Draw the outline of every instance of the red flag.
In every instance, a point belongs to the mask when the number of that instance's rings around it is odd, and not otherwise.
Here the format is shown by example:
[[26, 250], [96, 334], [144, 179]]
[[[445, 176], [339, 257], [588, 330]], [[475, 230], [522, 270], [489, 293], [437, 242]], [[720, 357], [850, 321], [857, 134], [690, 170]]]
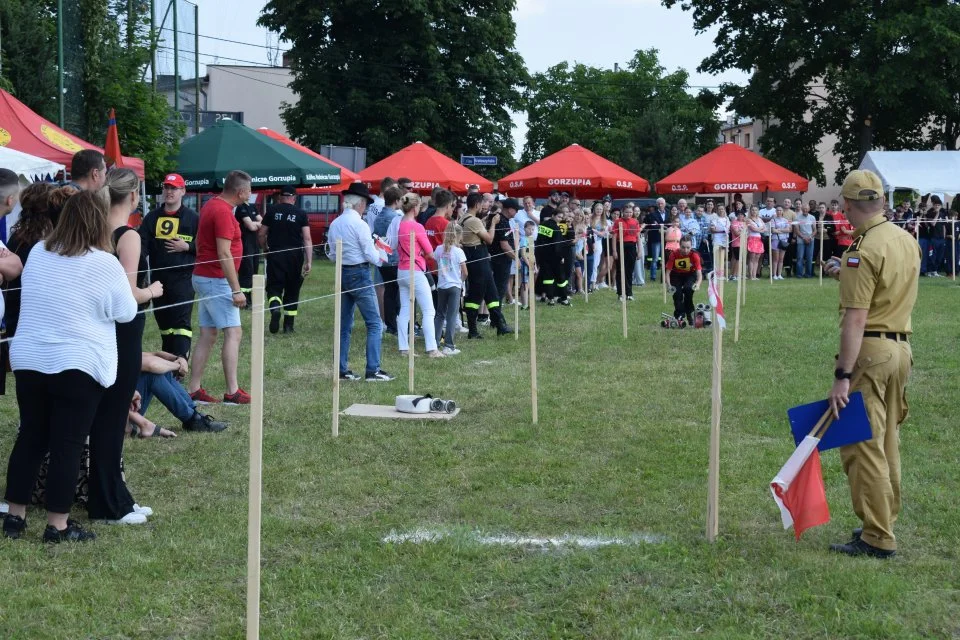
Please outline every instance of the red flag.
[[771, 483], [771, 492], [781, 512], [784, 529], [793, 526], [797, 541], [806, 529], [828, 523], [830, 516], [826, 498], [818, 447], [819, 439], [812, 436], [806, 436]]
[[109, 115], [106, 139], [104, 148], [106, 161], [108, 168], [119, 167], [123, 167], [123, 164], [119, 138], [116, 123], [115, 111], [112, 108]]
[[716, 280], [716, 272], [714, 271], [708, 276], [708, 299], [715, 312], [716, 321], [719, 325], [720, 329], [725, 329], [726, 325], [722, 298], [720, 296]]

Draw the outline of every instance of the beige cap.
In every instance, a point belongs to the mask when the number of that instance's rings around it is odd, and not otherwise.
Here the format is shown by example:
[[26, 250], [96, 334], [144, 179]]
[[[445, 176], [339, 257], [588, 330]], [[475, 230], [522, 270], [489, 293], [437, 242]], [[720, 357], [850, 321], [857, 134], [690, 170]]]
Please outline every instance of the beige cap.
[[879, 177], [872, 171], [859, 169], [850, 172], [847, 176], [842, 186], [841, 195], [848, 200], [859, 201], [869, 201], [881, 199], [883, 195], [883, 186]]

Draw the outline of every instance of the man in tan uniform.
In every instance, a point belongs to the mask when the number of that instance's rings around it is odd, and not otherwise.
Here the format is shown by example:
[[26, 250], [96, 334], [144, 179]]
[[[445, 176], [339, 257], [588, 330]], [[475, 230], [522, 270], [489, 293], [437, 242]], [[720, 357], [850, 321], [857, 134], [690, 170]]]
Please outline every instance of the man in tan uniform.
[[[897, 541], [892, 531], [901, 506], [900, 484], [899, 427], [908, 415], [905, 388], [913, 364], [909, 337], [912, 332], [911, 315], [916, 300], [920, 265], [920, 248], [912, 236], [886, 220], [883, 214], [883, 186], [877, 175], [869, 171], [855, 170], [848, 175], [842, 188], [843, 208], [855, 230], [852, 244], [840, 257], [825, 264], [826, 272], [840, 280], [841, 338], [834, 384], [829, 397], [834, 414], [847, 405], [850, 391], [862, 391], [873, 434], [873, 439], [841, 448], [841, 459], [849, 482], [854, 510], [863, 523], [849, 543], [831, 545], [831, 550], [853, 556], [862, 555], [884, 558], [895, 555]], [[858, 376], [857, 384], [851, 389], [851, 377]]]

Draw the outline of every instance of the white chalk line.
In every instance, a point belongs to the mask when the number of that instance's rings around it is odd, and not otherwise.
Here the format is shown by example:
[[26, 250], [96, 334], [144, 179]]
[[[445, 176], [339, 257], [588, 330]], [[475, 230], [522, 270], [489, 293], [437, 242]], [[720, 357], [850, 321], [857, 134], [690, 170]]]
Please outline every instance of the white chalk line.
[[500, 546], [530, 548], [546, 550], [568, 548], [593, 549], [611, 546], [630, 546], [642, 544], [658, 544], [666, 541], [665, 536], [646, 533], [639, 533], [626, 536], [608, 537], [597, 537], [566, 534], [554, 537], [538, 537], [513, 534], [487, 534], [479, 531], [463, 532], [435, 529], [419, 529], [399, 533], [393, 530], [381, 540], [386, 544], [429, 544], [447, 540], [469, 543], [484, 546]]

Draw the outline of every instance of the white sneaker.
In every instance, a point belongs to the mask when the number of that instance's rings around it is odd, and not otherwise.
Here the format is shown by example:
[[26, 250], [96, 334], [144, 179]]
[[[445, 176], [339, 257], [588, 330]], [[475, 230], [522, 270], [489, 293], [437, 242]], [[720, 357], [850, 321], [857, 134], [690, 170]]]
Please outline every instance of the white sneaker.
[[469, 333], [469, 329], [463, 326], [459, 326], [457, 330], [457, 332], [462, 334], [467, 333]]
[[9, 512], [9, 506], [6, 502], [0, 501], [0, 514], [5, 514]]
[[141, 514], [145, 516], [150, 517], [154, 515], [153, 509], [147, 506], [141, 506], [138, 504], [134, 504], [133, 507], [134, 512]]
[[119, 520], [106, 520], [106, 524], [123, 525], [143, 524], [147, 523], [147, 516], [141, 513], [137, 513], [136, 511], [132, 511]]
[[446, 356], [450, 356], [459, 354], [462, 352], [458, 349], [449, 347], [445, 347], [442, 351], [442, 353]]

